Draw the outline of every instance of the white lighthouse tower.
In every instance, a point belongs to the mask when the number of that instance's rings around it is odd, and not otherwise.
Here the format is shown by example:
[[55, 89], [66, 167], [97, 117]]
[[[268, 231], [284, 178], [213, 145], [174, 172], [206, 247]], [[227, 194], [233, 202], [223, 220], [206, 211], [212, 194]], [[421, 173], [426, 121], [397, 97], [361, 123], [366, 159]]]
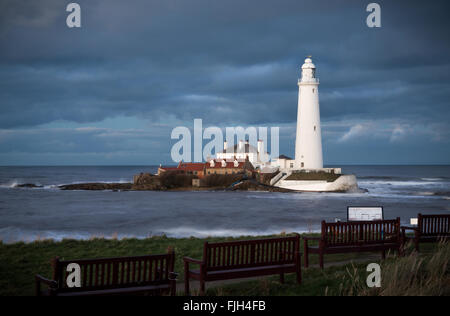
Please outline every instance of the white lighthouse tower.
[[283, 155], [273, 162], [273, 166], [278, 167], [279, 173], [271, 179], [270, 184], [274, 186], [294, 191], [311, 192], [354, 192], [358, 190], [357, 180], [355, 175], [348, 175], [342, 174], [341, 168], [323, 168], [322, 140], [321, 136], [320, 113], [318, 91], [319, 81], [316, 77], [316, 67], [312, 62], [311, 57], [307, 57], [302, 67], [302, 72], [301, 77], [298, 81], [299, 90], [298, 99], [297, 131], [296, 135], [295, 154], [294, 161]]
[[320, 112], [318, 91], [319, 81], [316, 77], [315, 72], [316, 68], [310, 57], [307, 57], [302, 67], [302, 72], [301, 79], [298, 80], [299, 91], [298, 98], [298, 105], [297, 126], [295, 152], [295, 169], [323, 169], [322, 141], [321, 138]]

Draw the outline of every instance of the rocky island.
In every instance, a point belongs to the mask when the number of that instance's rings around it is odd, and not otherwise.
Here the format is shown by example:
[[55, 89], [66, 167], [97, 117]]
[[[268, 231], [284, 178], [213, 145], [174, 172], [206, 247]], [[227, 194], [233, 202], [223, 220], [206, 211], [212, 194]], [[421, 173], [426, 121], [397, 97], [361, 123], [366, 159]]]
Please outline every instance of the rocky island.
[[228, 175], [211, 175], [201, 180], [194, 176], [175, 174], [171, 174], [155, 175], [147, 173], [142, 173], [135, 176], [133, 183], [85, 183], [62, 185], [57, 188], [63, 190], [86, 190], [101, 191], [105, 190], [116, 191], [211, 191], [224, 190], [235, 191], [239, 190], [246, 191], [288, 192], [293, 192], [290, 190], [276, 187], [269, 185], [270, 177], [264, 176], [259, 179], [242, 174]]

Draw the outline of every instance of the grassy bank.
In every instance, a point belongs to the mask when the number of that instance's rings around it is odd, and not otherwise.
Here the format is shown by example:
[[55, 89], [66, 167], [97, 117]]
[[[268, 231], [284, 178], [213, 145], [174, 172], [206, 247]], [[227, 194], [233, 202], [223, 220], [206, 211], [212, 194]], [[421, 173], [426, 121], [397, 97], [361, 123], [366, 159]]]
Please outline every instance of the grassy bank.
[[[189, 238], [177, 239], [162, 237], [153, 237], [142, 240], [132, 239], [116, 240], [94, 239], [86, 241], [65, 240], [61, 242], [41, 241], [30, 243], [0, 244], [0, 295], [34, 295], [34, 275], [38, 273], [47, 277], [51, 276], [50, 260], [56, 256], [65, 260], [85, 258], [96, 258], [122, 256], [130, 256], [150, 254], [165, 253], [168, 247], [174, 247], [176, 254], [176, 263], [175, 270], [180, 273], [180, 281], [182, 281], [183, 273], [182, 257], [187, 256], [198, 258], [202, 258], [202, 247], [206, 239]], [[344, 254], [325, 256], [326, 263], [332, 263], [337, 266], [327, 268], [323, 271], [313, 268], [304, 271], [304, 282], [302, 286], [296, 285], [293, 276], [287, 276], [285, 285], [279, 284], [277, 278], [266, 278], [260, 280], [222, 286], [212, 284], [207, 294], [214, 295], [323, 295], [327, 293], [339, 293], [340, 286], [344, 283], [349, 268], [348, 264], [351, 260], [376, 262], [380, 259], [378, 254]], [[208, 242], [215, 242], [239, 239], [252, 239], [256, 237], [242, 237], [240, 238], [208, 238]], [[317, 256], [311, 256], [311, 264], [317, 263]], [[365, 266], [361, 265], [360, 271], [364, 271]]]
[[[289, 274], [285, 284], [280, 284], [277, 277], [273, 277], [212, 288], [208, 290], [207, 295], [214, 295], [237, 296], [241, 295], [260, 296], [274, 296], [278, 295], [289, 296], [419, 296], [450, 296], [450, 243], [437, 245], [426, 244], [422, 246], [421, 255], [414, 252], [410, 246], [407, 251], [407, 255], [402, 258], [391, 256], [384, 261], [376, 260], [368, 260], [364, 263], [350, 263], [329, 267], [322, 270], [316, 268], [304, 269], [302, 286], [296, 284], [295, 276]], [[381, 288], [367, 288], [366, 279], [369, 274], [366, 270], [368, 262], [378, 262], [381, 267]]]

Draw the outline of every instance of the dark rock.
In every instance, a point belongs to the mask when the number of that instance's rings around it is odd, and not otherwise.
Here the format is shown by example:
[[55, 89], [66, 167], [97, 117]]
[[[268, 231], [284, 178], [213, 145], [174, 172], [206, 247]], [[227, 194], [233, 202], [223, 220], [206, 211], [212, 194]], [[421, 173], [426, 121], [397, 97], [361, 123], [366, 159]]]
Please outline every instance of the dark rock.
[[19, 188], [40, 188], [44, 187], [42, 185], [38, 185], [30, 183], [25, 183], [27, 184], [19, 184], [14, 187]]
[[294, 192], [291, 190], [277, 187], [263, 184], [255, 181], [250, 180], [246, 180], [234, 186], [233, 186], [231, 190], [236, 191], [255, 191], [276, 192], [283, 192], [281, 193]]
[[438, 192], [434, 192], [433, 195], [436, 196], [450, 196], [450, 192], [442, 191]]
[[141, 174], [134, 176], [134, 183], [132, 186], [132, 190], [142, 191], [157, 190], [162, 190], [161, 179], [159, 176], [154, 175], [147, 173], [141, 173]]
[[138, 175], [135, 175], [134, 178], [134, 185], [139, 185], [154, 184], [156, 180], [157, 182], [159, 179], [159, 177], [158, 176], [147, 173], [142, 173]]
[[79, 184], [77, 184], [63, 185], [58, 187], [62, 190], [113, 190], [111, 191], [117, 190], [115, 191], [124, 190], [131, 190], [132, 188], [132, 184], [130, 183], [83, 183]]

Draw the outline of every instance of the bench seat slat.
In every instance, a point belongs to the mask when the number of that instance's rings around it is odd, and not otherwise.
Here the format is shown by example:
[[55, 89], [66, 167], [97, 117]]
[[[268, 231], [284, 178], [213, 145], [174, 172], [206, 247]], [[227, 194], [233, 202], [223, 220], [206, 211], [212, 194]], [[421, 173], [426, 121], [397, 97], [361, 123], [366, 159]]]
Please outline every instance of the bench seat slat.
[[169, 289], [169, 284], [164, 284], [162, 285], [157, 285], [141, 286], [121, 288], [110, 289], [100, 290], [85, 291], [69, 292], [62, 292], [57, 294], [57, 296], [108, 296], [116, 294], [119, 295], [128, 295], [158, 290]]
[[[206, 281], [211, 281], [229, 279], [248, 277], [266, 275], [271, 275], [280, 273], [280, 269], [284, 270], [284, 273], [292, 273], [296, 272], [296, 268], [295, 264], [286, 264], [284, 265], [278, 265], [268, 266], [266, 265], [257, 267], [253, 267], [237, 269], [224, 270], [214, 271], [210, 271], [206, 273]], [[200, 270], [190, 270], [189, 274], [195, 279], [200, 278]]]

